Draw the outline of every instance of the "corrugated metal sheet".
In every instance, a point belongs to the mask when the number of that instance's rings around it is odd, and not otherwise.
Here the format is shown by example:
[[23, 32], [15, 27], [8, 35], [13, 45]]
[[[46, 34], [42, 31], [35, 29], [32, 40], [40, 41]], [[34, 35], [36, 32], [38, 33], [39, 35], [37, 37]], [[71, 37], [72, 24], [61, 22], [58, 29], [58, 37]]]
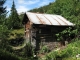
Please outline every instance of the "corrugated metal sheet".
[[30, 21], [35, 24], [39, 24], [52, 25], [56, 25], [69, 26], [74, 26], [74, 24], [70, 22], [63, 17], [59, 15], [46, 14], [43, 14], [35, 13], [28, 12], [26, 13]]

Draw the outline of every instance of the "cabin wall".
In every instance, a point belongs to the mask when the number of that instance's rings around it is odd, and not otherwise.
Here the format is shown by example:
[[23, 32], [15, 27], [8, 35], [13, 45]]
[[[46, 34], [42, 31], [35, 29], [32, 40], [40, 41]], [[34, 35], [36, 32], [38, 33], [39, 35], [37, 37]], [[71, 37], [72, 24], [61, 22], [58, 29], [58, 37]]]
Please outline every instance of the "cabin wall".
[[[34, 46], [36, 43], [36, 48], [37, 50], [40, 49], [45, 45], [47, 45], [51, 51], [53, 49], [57, 46], [61, 46], [60, 41], [59, 43], [56, 39], [56, 35], [54, 35], [62, 31], [67, 28], [69, 27], [65, 26], [50, 26], [46, 25], [48, 26], [44, 25], [41, 25], [37, 26], [39, 25], [35, 26], [36, 28], [36, 33], [35, 31], [36, 35], [35, 33], [36, 36], [34, 41], [33, 42], [35, 43]], [[37, 42], [35, 42], [35, 41], [36, 41]]]
[[57, 39], [56, 34], [62, 31], [67, 28], [69, 27], [59, 26], [53, 26], [55, 27], [51, 27], [51, 36], [50, 34], [51, 37], [50, 38], [46, 38], [43, 42], [43, 39], [41, 43], [44, 44], [40, 47], [42, 48], [44, 45], [49, 46], [47, 47], [51, 50], [57, 47], [59, 47], [63, 45], [65, 45], [65, 41], [63, 42], [61, 42], [57, 41]]
[[27, 42], [27, 43], [31, 41], [31, 25], [32, 25], [30, 21], [28, 21], [25, 25], [25, 38]]
[[56, 35], [54, 35], [62, 31], [67, 28], [69, 27], [65, 26], [55, 26], [41, 25], [34, 25], [33, 23], [33, 26], [29, 20], [25, 26], [25, 35], [27, 40], [25, 41], [30, 42], [32, 43], [30, 44], [34, 45], [32, 46], [36, 48], [36, 50], [38, 50], [42, 48], [43, 46], [47, 45], [50, 50], [51, 50], [58, 46], [61, 46], [60, 41], [59, 43], [56, 39]]

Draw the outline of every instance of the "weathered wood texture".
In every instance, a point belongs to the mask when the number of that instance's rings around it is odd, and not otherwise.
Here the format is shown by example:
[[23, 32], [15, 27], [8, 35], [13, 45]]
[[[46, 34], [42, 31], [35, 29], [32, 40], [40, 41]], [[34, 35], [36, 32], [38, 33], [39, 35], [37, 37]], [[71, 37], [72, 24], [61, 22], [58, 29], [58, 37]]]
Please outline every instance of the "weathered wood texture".
[[[67, 28], [67, 25], [66, 27], [64, 26], [54, 26], [42, 25], [32, 24], [29, 22], [28, 21], [25, 27], [26, 28], [25, 31], [26, 29], [25, 35], [26, 33], [26, 38], [28, 41], [29, 42], [30, 41], [33, 46], [36, 47], [37, 50], [40, 49], [42, 43], [44, 47], [44, 45], [47, 45], [51, 50], [52, 49], [56, 46], [54, 45], [58, 46], [61, 44], [58, 44], [58, 43], [56, 39], [56, 35], [54, 34], [58, 33]], [[54, 43], [57, 42], [56, 44]], [[53, 48], [51, 48], [51, 47], [52, 47]]]
[[27, 42], [30, 42], [31, 38], [31, 22], [29, 20], [25, 26], [25, 37], [27, 40]]

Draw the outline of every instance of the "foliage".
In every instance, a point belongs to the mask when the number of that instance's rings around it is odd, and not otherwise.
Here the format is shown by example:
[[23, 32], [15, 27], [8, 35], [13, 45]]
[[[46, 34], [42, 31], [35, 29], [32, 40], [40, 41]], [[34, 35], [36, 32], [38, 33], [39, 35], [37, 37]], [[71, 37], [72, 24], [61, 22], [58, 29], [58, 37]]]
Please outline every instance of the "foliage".
[[46, 45], [42, 47], [40, 51], [40, 53], [48, 53], [49, 51], [48, 47]]
[[9, 38], [8, 37], [9, 40], [14, 39], [18, 37], [23, 37], [24, 33], [24, 28], [20, 28], [22, 29], [15, 29], [10, 31]]
[[79, 59], [72, 57], [68, 57], [70, 58], [65, 58], [62, 60], [80, 60], [80, 57]]
[[0, 25], [0, 48], [4, 48], [2, 49], [6, 48], [5, 49], [9, 46], [8, 45], [7, 37], [9, 37], [8, 34], [9, 36], [9, 31], [8, 31], [6, 26], [4, 25]]
[[16, 11], [14, 0], [13, 2], [11, 10], [11, 13], [7, 21], [8, 27], [10, 29], [16, 29], [20, 28], [20, 20], [18, 16], [17, 9]]
[[22, 13], [19, 15], [20, 21], [20, 27], [23, 27], [22, 20], [23, 22], [24, 13]]
[[34, 49], [30, 43], [27, 43], [25, 47], [24, 56], [29, 57], [33, 56], [34, 52]]
[[6, 0], [0, 0], [0, 48], [6, 48], [8, 43], [7, 39], [9, 32], [9, 31], [6, 24], [5, 25], [6, 15], [6, 8], [4, 7], [3, 6]]
[[0, 16], [4, 13], [5, 13], [6, 10], [5, 9], [3, 6], [6, 0], [0, 0]]
[[3, 6], [6, 1], [7, 0], [0, 0], [0, 24], [2, 24], [6, 16], [5, 17], [6, 13], [6, 7], [3, 7]]
[[67, 28], [61, 32], [57, 33], [56, 36], [58, 41], [65, 40], [63, 39], [67, 40], [67, 38], [76, 38], [74, 37], [78, 34], [78, 30], [77, 29], [73, 30], [72, 29], [70, 26], [69, 28]]
[[22, 60], [24, 59], [15, 55], [14, 54], [2, 49], [0, 49], [0, 60]]
[[6, 7], [3, 7], [5, 2], [7, 1], [5, 0], [0, 0], [0, 25], [5, 24], [6, 18]]
[[0, 25], [3, 25], [5, 23], [6, 13], [6, 7], [4, 7], [4, 2], [5, 4], [6, 0], [0, 0]]
[[9, 39], [9, 43], [10, 45], [18, 47], [23, 45], [25, 41], [24, 40], [24, 36], [23, 38], [24, 34], [24, 28], [20, 28], [22, 29], [16, 29], [12, 30], [9, 34], [8, 41]]
[[58, 52], [53, 51], [55, 52], [50, 52], [48, 55], [47, 54], [45, 59], [48, 60], [53, 60], [51, 59], [55, 60], [57, 53]]
[[25, 47], [24, 45], [24, 48], [22, 48], [14, 50], [13, 51], [12, 53], [20, 57], [30, 60], [36, 60], [32, 58], [35, 58], [33, 57], [34, 53], [34, 49], [30, 43], [27, 43]]
[[45, 60], [49, 60], [54, 59], [54, 60], [58, 58], [59, 58], [63, 59], [72, 57], [73, 59], [73, 57], [76, 58], [76, 55], [79, 54], [80, 54], [80, 40], [76, 40], [76, 42], [73, 42], [66, 47], [66, 48], [62, 50], [54, 51], [54, 50], [45, 56]]
[[[21, 26], [19, 24], [21, 24], [21, 23], [19, 23], [19, 21], [17, 16], [18, 15], [16, 9], [15, 9], [15, 5], [13, 1], [12, 10], [11, 10], [11, 15], [9, 16], [9, 18], [6, 18], [6, 10], [5, 7], [3, 7], [3, 6], [6, 0], [0, 0], [0, 60], [24, 60], [24, 59], [15, 55], [14, 51], [12, 50], [12, 47], [9, 45], [8, 41], [9, 39], [8, 38], [10, 36], [10, 33], [11, 31], [8, 29], [15, 28], [15, 27], [17, 28]], [[32, 47], [28, 46], [25, 48], [25, 51], [24, 51], [24, 56], [28, 55], [27, 56], [31, 56], [32, 55], [32, 52], [31, 52], [32, 50], [31, 49]], [[17, 37], [23, 36], [21, 35], [22, 34], [21, 31], [18, 31], [18, 30], [15, 31], [11, 33], [14, 33], [15, 32], [15, 33]], [[13, 17], [15, 21], [14, 21], [14, 24], [12, 24], [13, 22], [12, 20], [13, 20]], [[13, 25], [17, 25], [13, 27]], [[11, 15], [13, 16], [12, 18]], [[20, 32], [21, 34], [19, 34]], [[26, 51], [26, 49], [28, 50]], [[30, 47], [30, 50], [29, 47]], [[31, 54], [31, 55], [28, 54]], [[27, 51], [29, 51], [27, 52]], [[16, 13], [15, 12], [16, 12]], [[15, 15], [15, 16], [14, 15]], [[15, 18], [14, 17], [15, 17]], [[17, 18], [17, 19], [16, 19]], [[18, 24], [17, 23], [18, 23]], [[17, 34], [18, 33], [18, 34]], [[28, 48], [27, 48], [28, 47]], [[26, 60], [26, 59], [25, 60]]]
[[[8, 28], [4, 25], [0, 25], [0, 39], [2, 40], [6, 38], [7, 36], [8, 38], [8, 32], [9, 34]], [[5, 35], [4, 36], [4, 34], [5, 34]]]

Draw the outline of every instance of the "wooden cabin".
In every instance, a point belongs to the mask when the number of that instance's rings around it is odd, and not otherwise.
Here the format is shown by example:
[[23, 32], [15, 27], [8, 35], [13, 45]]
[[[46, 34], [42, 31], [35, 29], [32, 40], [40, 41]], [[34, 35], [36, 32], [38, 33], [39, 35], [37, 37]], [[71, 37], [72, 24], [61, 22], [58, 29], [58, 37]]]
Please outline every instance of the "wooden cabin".
[[52, 49], [54, 48], [55, 44], [59, 44], [56, 42], [56, 38], [55, 34], [56, 34], [71, 26], [74, 26], [74, 24], [70, 22], [63, 17], [59, 15], [45, 14], [43, 14], [35, 13], [28, 12], [24, 14], [23, 23], [25, 27], [25, 37], [27, 41], [27, 42], [31, 42], [31, 43], [36, 49], [40, 49], [40, 45], [44, 46], [45, 45], [46, 45]]

